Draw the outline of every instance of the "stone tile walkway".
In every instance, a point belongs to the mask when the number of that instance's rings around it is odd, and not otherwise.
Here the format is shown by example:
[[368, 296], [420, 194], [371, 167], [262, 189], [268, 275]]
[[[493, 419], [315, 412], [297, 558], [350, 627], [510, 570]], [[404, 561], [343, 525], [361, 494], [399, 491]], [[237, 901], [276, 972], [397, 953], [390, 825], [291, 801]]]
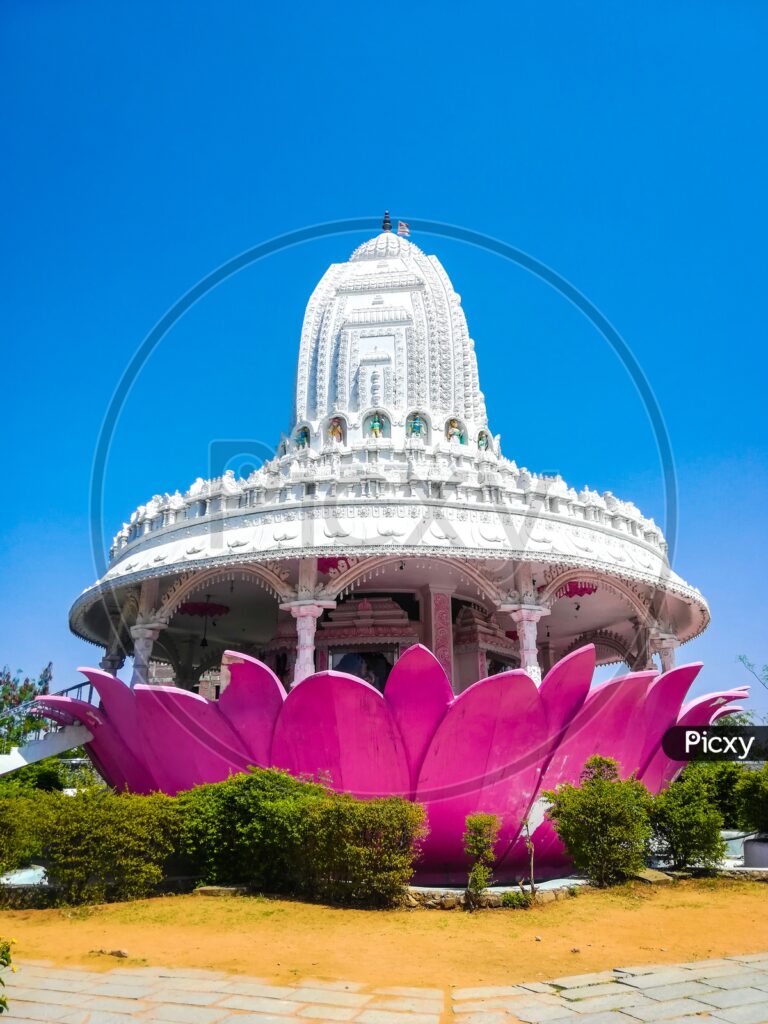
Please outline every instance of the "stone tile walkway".
[[308, 978], [291, 985], [272, 985], [261, 979], [204, 970], [153, 968], [115, 968], [105, 973], [73, 968], [63, 969], [42, 961], [21, 963], [16, 974], [5, 974], [11, 1011], [2, 1017], [2, 1024], [32, 1024], [39, 1021], [60, 1024], [133, 1024], [138, 1021], [172, 1024], [295, 1024], [317, 1022], [354, 1022], [360, 1024], [470, 1024], [715, 1024], [768, 1024], [768, 953], [674, 965], [625, 967], [601, 972], [505, 986], [455, 988], [447, 992], [440, 988], [398, 986], [369, 988], [359, 983]]

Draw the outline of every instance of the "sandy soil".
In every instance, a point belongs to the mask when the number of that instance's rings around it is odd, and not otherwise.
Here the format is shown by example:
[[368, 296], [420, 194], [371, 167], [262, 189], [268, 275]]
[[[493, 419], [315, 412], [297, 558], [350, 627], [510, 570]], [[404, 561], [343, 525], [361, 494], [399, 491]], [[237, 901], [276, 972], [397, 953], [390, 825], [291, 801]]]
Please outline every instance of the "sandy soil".
[[[434, 910], [366, 912], [260, 898], [181, 896], [73, 910], [0, 911], [0, 934], [17, 939], [17, 958], [49, 958], [63, 965], [76, 964], [107, 968], [141, 964], [222, 969], [280, 983], [308, 976], [331, 980], [348, 979], [375, 985], [487, 985], [548, 978], [632, 964], [676, 962], [768, 951], [768, 886], [759, 883], [691, 881], [660, 888], [631, 885], [607, 892], [585, 891], [574, 898], [525, 911], [487, 911], [474, 914]], [[91, 952], [102, 948], [127, 950], [130, 960], [118, 960]]]

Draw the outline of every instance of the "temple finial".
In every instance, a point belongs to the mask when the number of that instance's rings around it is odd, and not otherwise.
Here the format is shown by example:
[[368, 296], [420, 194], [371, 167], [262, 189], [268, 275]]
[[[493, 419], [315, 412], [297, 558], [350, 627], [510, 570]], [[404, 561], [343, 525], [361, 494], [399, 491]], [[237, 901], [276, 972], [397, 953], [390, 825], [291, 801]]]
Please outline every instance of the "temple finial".
[[390, 217], [389, 211], [386, 209], [382, 223], [382, 231], [392, 231], [392, 223]]

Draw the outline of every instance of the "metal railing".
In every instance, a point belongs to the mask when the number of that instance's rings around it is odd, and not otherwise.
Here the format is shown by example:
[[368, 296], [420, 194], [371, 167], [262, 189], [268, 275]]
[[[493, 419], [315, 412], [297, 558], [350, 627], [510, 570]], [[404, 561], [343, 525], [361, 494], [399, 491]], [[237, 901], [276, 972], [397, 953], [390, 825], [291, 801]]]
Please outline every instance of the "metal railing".
[[[23, 722], [25, 719], [32, 718], [40, 722], [39, 726], [24, 733], [20, 738], [19, 747], [41, 740], [47, 735], [60, 731], [67, 726], [49, 719], [44, 719], [42, 712], [34, 700], [30, 700], [22, 703], [10, 710], [8, 717], [16, 724]], [[51, 694], [49, 696], [65, 696], [88, 703], [96, 707], [100, 705], [100, 699], [91, 681], [86, 680]], [[8, 753], [13, 745], [0, 736], [0, 754]]]

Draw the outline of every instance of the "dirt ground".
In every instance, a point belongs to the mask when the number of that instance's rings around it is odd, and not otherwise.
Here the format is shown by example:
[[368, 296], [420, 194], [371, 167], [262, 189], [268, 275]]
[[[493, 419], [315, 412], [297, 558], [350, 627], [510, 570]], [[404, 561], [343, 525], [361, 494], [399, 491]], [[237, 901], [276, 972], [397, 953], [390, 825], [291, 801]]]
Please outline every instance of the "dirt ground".
[[[685, 961], [768, 951], [768, 884], [724, 881], [689, 881], [658, 888], [635, 884], [604, 892], [583, 890], [577, 897], [525, 911], [372, 911], [346, 910], [265, 898], [180, 896], [72, 910], [0, 911], [0, 934], [17, 939], [17, 959], [33, 958], [106, 969], [117, 966], [152, 965], [221, 969], [282, 983], [304, 977], [353, 980], [373, 985], [490, 985], [556, 977], [619, 966]], [[130, 959], [119, 960], [92, 952], [101, 949], [125, 949]]]

